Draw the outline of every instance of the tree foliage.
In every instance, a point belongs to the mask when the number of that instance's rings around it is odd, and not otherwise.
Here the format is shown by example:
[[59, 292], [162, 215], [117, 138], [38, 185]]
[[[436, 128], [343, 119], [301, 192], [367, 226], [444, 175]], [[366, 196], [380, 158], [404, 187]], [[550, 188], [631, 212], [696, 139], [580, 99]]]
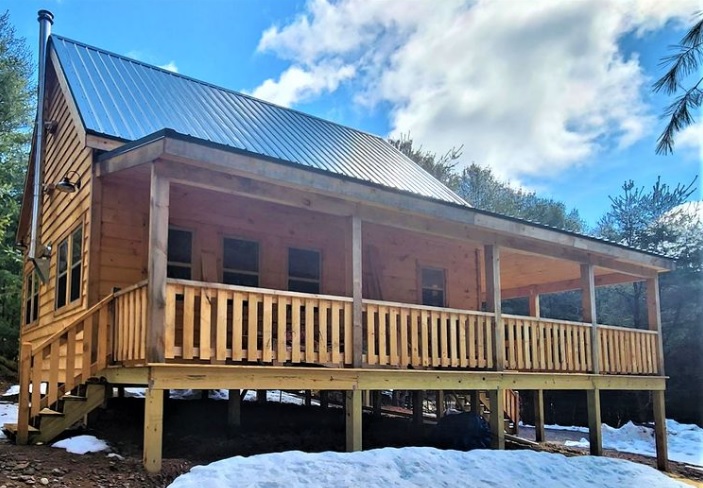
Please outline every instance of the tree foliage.
[[[703, 81], [700, 68], [703, 57], [703, 11], [695, 15], [698, 19], [682, 39], [679, 44], [671, 47], [675, 52], [663, 58], [660, 65], [668, 68], [664, 75], [653, 84], [653, 90], [671, 96], [676, 96], [674, 100], [664, 111], [662, 118], [668, 118], [667, 124], [658, 139], [656, 149], [656, 154], [669, 154], [673, 152], [676, 134], [695, 122], [693, 114], [703, 104], [703, 92], [701, 88]], [[682, 85], [691, 75], [696, 75], [688, 89]]]
[[0, 16], [0, 357], [14, 357], [17, 353], [17, 338], [20, 319], [21, 283], [21, 255], [15, 248], [16, 227], [19, 214], [24, 178], [24, 171], [27, 161], [31, 131], [34, 92], [32, 83], [33, 67], [31, 55], [25, 40], [17, 35], [10, 21], [9, 13], [6, 12]]

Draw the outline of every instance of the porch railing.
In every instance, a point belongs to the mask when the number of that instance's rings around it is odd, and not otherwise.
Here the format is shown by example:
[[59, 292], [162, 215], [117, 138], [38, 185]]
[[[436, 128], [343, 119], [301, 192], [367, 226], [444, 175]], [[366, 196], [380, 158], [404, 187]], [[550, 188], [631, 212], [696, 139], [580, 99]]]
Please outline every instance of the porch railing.
[[[352, 316], [352, 298], [189, 281], [169, 279], [167, 283], [166, 306], [165, 355], [166, 360], [187, 361], [311, 364], [345, 366], [353, 363]], [[364, 300], [362, 308], [362, 364], [366, 367], [495, 369], [495, 315], [490, 313], [369, 300]], [[503, 314], [505, 370], [569, 373], [586, 373], [592, 371], [591, 324]], [[598, 342], [601, 374], [657, 374], [657, 332], [598, 325]], [[145, 286], [140, 285], [116, 294], [114, 358], [119, 361], [144, 361], [147, 299]]]

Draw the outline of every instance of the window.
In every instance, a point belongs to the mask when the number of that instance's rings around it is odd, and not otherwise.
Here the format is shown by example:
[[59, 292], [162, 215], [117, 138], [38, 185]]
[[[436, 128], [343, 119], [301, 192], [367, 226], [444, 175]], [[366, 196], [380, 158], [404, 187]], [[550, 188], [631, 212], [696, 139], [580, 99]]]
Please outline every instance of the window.
[[229, 238], [225, 238], [223, 248], [223, 282], [227, 284], [257, 287], [259, 286], [259, 242]]
[[421, 270], [421, 282], [422, 304], [430, 306], [443, 307], [445, 306], [445, 269], [423, 267]]
[[307, 293], [320, 293], [320, 281], [321, 257], [319, 251], [289, 248], [288, 257], [288, 290]]
[[37, 320], [39, 307], [39, 280], [36, 272], [33, 271], [27, 275], [25, 293], [25, 310], [24, 323], [27, 325], [32, 323]]
[[192, 232], [185, 230], [169, 228], [168, 237], [167, 264], [167, 277], [181, 279], [191, 279], [192, 273]]
[[83, 242], [82, 227], [79, 227], [66, 239], [60, 243], [58, 247], [57, 270], [56, 297], [56, 310], [79, 299], [82, 292], [82, 248]]

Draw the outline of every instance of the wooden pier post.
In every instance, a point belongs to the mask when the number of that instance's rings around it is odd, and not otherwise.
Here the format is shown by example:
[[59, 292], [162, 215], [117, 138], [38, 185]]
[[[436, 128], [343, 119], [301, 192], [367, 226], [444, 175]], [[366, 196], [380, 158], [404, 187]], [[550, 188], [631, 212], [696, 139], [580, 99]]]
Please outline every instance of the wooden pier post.
[[490, 421], [489, 421], [492, 437], [492, 448], [503, 450], [505, 449], [505, 424], [504, 415], [505, 407], [504, 392], [501, 388], [497, 390], [489, 390], [488, 392], [490, 407]]
[[345, 412], [346, 434], [346, 452], [353, 452], [362, 450], [362, 396], [360, 390], [345, 390]]
[[267, 403], [267, 390], [256, 390], [256, 395], [257, 403], [262, 405]]
[[444, 390], [438, 390], [436, 393], [436, 415], [438, 420], [444, 416], [445, 407]]
[[653, 399], [654, 419], [655, 437], [657, 464], [657, 468], [662, 471], [669, 471], [668, 460], [667, 433], [665, 407], [665, 392], [662, 390], [652, 391]]
[[479, 416], [483, 415], [482, 414], [480, 402], [480, 392], [477, 390], [472, 390], [470, 393], [470, 400], [471, 412]]
[[[648, 316], [649, 329], [657, 332], [657, 342], [656, 355], [657, 373], [661, 376], [665, 375], [664, 366], [663, 345], [661, 325], [660, 301], [658, 277], [654, 277], [646, 280], [646, 297]], [[657, 457], [657, 468], [663, 471], [668, 471], [668, 457], [667, 436], [665, 406], [665, 390], [652, 391], [653, 400], [655, 431], [655, 437]]]
[[234, 389], [229, 391], [227, 414], [227, 430], [229, 434], [236, 432], [241, 426], [241, 410], [242, 398], [239, 389]]
[[543, 390], [535, 390], [533, 393], [534, 421], [535, 429], [535, 438], [536, 442], [545, 442], [544, 411], [544, 401]]
[[163, 421], [163, 409], [164, 391], [151, 388], [147, 388], [145, 394], [144, 429], [143, 465], [147, 472], [155, 473], [161, 471], [162, 461]]
[[320, 405], [323, 409], [327, 409], [329, 406], [329, 392], [326, 390], [321, 390], [320, 393]]
[[378, 390], [372, 390], [373, 413], [375, 417], [380, 417], [382, 413], [382, 392]]
[[601, 417], [600, 396], [600, 391], [597, 389], [587, 390], [588, 418], [589, 428], [590, 454], [600, 456], [603, 454], [602, 445]]
[[414, 425], [422, 426], [424, 422], [423, 401], [424, 403], [424, 391], [420, 390], [414, 390], [412, 393], [413, 419]]

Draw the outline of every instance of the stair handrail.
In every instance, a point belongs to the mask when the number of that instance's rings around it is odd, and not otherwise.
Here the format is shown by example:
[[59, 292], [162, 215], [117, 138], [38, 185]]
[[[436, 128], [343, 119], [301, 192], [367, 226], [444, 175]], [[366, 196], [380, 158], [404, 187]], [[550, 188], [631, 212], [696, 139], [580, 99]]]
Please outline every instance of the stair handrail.
[[[59, 365], [60, 341], [63, 336], [72, 332], [75, 340], [75, 330], [80, 324], [84, 324], [83, 336], [83, 365], [79, 372], [75, 372], [75, 358], [76, 350], [67, 349], [66, 371], [63, 386], [63, 393], [68, 392], [77, 386], [77, 377], [84, 381], [96, 370], [92, 362], [92, 325], [86, 329], [86, 323], [96, 312], [100, 312], [99, 331], [108, 327], [107, 307], [114, 299], [115, 293], [111, 293], [97, 303], [81, 313], [76, 317], [72, 317], [70, 322], [36, 346], [29, 342], [23, 342], [20, 349], [19, 378], [20, 387], [18, 403], [17, 444], [27, 444], [29, 437], [29, 425], [31, 417], [38, 414], [42, 407], [48, 407], [52, 401], [58, 400], [59, 392]], [[45, 394], [41, 395], [41, 363], [39, 363], [39, 375], [36, 374], [37, 361], [43, 361], [44, 352], [50, 348], [50, 365], [48, 386]], [[106, 365], [109, 353], [108, 347], [99, 340], [97, 347], [97, 365]], [[86, 330], [90, 330], [90, 337], [88, 337]], [[30, 382], [33, 388], [30, 393]], [[105, 329], [103, 335], [108, 335]], [[69, 362], [73, 363], [69, 369]]]

